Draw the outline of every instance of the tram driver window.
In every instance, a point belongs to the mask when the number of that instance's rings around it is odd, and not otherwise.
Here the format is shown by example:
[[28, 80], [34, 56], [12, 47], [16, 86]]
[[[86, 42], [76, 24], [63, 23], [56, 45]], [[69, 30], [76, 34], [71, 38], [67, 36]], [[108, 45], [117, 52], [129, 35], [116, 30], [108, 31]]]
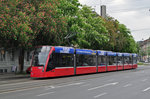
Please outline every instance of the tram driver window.
[[114, 65], [116, 65], [116, 59], [117, 61], [116, 56], [108, 56], [108, 64], [109, 66]]
[[47, 71], [51, 69], [58, 68], [69, 67], [73, 67], [74, 65], [73, 66], [74, 62], [74, 58], [73, 54], [59, 53], [53, 53], [49, 60], [47, 68]]

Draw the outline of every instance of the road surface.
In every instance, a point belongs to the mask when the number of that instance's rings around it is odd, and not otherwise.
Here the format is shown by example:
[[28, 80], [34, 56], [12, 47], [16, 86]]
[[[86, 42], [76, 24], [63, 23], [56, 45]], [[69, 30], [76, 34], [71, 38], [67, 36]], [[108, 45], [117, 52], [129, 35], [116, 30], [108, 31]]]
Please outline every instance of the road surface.
[[34, 79], [28, 78], [21, 80], [8, 80], [0, 81], [0, 99], [149, 99], [150, 95], [150, 66], [140, 66], [137, 68], [138, 69], [113, 72], [101, 73], [86, 75], [75, 76], [65, 77], [54, 78], [44, 79]]

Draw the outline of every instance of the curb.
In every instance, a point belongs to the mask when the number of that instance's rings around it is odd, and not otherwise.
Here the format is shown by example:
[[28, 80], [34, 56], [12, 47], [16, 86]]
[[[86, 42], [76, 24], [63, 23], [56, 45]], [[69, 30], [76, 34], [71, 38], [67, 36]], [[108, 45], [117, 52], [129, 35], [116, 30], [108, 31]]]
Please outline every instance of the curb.
[[0, 75], [0, 80], [8, 80], [19, 79], [30, 78], [30, 75], [20, 75], [12, 74], [14, 75], [10, 74], [2, 74], [4, 75]]

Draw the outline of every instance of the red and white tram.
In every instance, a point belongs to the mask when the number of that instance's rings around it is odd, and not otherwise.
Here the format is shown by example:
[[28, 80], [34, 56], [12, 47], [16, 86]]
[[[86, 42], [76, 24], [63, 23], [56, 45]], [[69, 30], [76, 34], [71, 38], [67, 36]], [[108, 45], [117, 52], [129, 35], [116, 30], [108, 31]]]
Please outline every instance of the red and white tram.
[[137, 68], [137, 54], [125, 53], [119, 53], [107, 51], [94, 50], [82, 49], [75, 49], [71, 47], [66, 47], [48, 46], [42, 46], [35, 48], [35, 50], [33, 56], [31, 68], [31, 77], [36, 78], [56, 77], [61, 76], [76, 75], [80, 74], [84, 74], [100, 72], [114, 71], [121, 70], [129, 69], [133, 69]]

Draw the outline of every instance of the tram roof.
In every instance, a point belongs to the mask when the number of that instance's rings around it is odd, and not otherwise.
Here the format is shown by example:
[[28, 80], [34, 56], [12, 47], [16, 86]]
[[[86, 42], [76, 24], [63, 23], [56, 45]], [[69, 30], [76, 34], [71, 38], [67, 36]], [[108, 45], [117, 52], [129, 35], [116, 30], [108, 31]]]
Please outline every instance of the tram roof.
[[99, 50], [97, 51], [98, 55], [105, 56], [107, 52], [102, 50]]
[[117, 53], [115, 52], [107, 52], [107, 55], [110, 56], [117, 56]]
[[133, 54], [129, 53], [123, 53], [123, 56], [131, 56]]
[[63, 53], [74, 54], [75, 51], [74, 48], [70, 47], [65, 47], [59, 46], [55, 46], [55, 53]]
[[123, 53], [117, 52], [117, 56], [123, 56]]
[[96, 51], [95, 50], [83, 49], [76, 49], [76, 54], [80, 54], [89, 55], [96, 55]]
[[134, 53], [133, 54], [132, 53], [133, 57], [137, 57], [138, 55]]

